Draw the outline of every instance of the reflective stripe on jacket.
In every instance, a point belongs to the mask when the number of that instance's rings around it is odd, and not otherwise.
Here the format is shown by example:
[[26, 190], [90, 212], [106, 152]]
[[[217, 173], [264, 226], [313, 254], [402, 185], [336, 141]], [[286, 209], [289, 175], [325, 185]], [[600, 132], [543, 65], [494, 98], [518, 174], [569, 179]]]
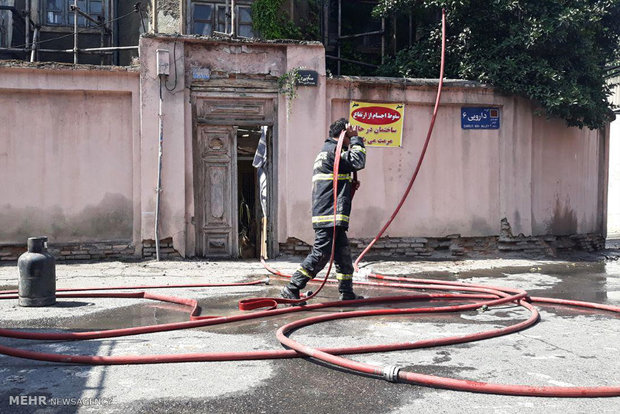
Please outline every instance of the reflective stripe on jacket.
[[[337, 138], [327, 138], [321, 151], [317, 156], [314, 163], [312, 202], [312, 218], [313, 228], [324, 228], [333, 226], [333, 170]], [[338, 210], [336, 214], [336, 226], [348, 228], [351, 205], [352, 172], [365, 168], [366, 152], [362, 139], [358, 137], [351, 137], [349, 148], [343, 147], [338, 174]]]

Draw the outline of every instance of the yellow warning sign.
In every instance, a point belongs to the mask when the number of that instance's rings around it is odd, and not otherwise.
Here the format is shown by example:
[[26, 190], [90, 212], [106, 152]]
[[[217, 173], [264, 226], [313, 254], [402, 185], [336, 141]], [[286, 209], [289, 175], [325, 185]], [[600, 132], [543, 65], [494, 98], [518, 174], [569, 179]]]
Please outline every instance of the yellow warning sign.
[[365, 146], [378, 147], [400, 147], [402, 144], [402, 135], [404, 112], [405, 105], [401, 103], [386, 104], [351, 101], [350, 106], [350, 114], [349, 121], [351, 125], [357, 129], [359, 136], [364, 138]]

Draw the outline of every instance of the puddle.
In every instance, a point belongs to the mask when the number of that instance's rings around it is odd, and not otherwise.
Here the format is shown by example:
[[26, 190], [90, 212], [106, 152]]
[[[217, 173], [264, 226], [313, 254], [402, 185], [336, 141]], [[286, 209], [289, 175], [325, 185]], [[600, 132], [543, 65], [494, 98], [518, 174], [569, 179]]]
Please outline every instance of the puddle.
[[67, 322], [65, 328], [72, 330], [103, 330], [134, 327], [187, 321], [189, 320], [188, 307], [173, 304], [163, 303], [139, 303], [139, 304], [97, 312], [96, 314], [84, 315], [73, 319]]
[[[591, 302], [608, 303], [619, 295], [615, 292], [620, 291], [620, 264], [616, 263], [584, 262], [582, 263], [566, 263], [536, 266], [527, 268], [521, 267], [509, 267], [494, 269], [475, 270], [452, 274], [447, 278], [449, 280], [493, 286], [526, 289], [531, 296], [541, 296], [567, 298]], [[607, 296], [608, 290], [612, 293], [611, 297]], [[446, 280], [446, 275], [444, 274], [441, 280]], [[426, 278], [437, 278], [430, 275]]]

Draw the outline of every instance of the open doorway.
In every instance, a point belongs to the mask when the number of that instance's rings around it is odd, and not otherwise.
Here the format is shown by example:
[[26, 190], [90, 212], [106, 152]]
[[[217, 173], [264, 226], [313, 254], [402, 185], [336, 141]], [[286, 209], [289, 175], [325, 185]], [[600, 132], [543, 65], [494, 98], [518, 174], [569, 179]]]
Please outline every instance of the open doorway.
[[[261, 194], [259, 172], [254, 163], [255, 158], [263, 132], [263, 128], [259, 126], [242, 126], [237, 128], [237, 194], [238, 228], [238, 257], [243, 259], [258, 258], [262, 255], [266, 257], [266, 243], [267, 239], [266, 230], [266, 221], [261, 204]], [[265, 128], [264, 145], [268, 147], [269, 130]]]
[[[263, 257], [277, 253], [277, 186], [277, 141], [276, 103], [275, 82], [273, 96], [258, 98], [245, 96], [241, 99], [235, 91], [234, 96], [222, 96], [221, 87], [208, 82], [204, 85], [192, 86], [192, 114], [193, 132], [192, 136], [194, 212], [192, 219], [195, 231], [195, 256], [207, 258], [258, 258], [264, 250]], [[251, 166], [258, 147], [265, 149], [264, 164], [262, 168], [260, 193], [258, 189], [259, 182], [256, 169]], [[265, 130], [265, 145], [259, 145], [261, 134]], [[243, 243], [239, 242], [241, 233]]]
[[[261, 256], [267, 258], [268, 244], [273, 242], [270, 236], [274, 223], [269, 220], [270, 211], [275, 207], [271, 204], [273, 191], [272, 182], [271, 127], [198, 124], [196, 130], [196, 139], [194, 155], [195, 177], [194, 184], [196, 239], [196, 256], [203, 257], [257, 258]], [[261, 140], [263, 128], [265, 135], [261, 148], [264, 152], [261, 181], [257, 170], [252, 164]]]

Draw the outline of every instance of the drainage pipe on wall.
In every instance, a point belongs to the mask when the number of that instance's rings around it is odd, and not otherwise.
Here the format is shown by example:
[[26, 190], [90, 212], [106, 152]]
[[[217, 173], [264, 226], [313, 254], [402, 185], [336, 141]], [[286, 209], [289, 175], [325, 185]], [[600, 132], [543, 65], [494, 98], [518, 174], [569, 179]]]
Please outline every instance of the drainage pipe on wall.
[[156, 260], [160, 262], [160, 242], [159, 231], [160, 209], [161, 186], [162, 182], [162, 165], [163, 143], [163, 98], [162, 91], [163, 75], [159, 74], [159, 108], [158, 112], [159, 124], [158, 153], [158, 168], [157, 177], [155, 223], [155, 236]]

